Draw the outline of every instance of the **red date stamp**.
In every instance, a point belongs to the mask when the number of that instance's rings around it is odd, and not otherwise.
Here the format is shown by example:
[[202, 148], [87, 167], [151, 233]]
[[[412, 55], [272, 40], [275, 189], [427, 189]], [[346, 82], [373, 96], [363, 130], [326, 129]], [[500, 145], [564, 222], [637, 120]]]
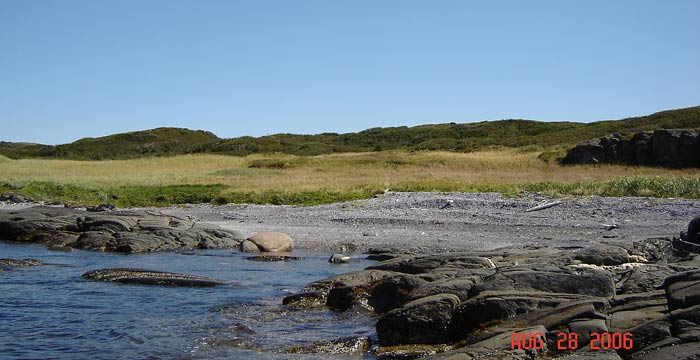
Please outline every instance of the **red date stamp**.
[[[623, 349], [628, 350], [633, 348], [633, 338], [631, 333], [605, 332], [600, 333], [596, 332], [591, 332], [589, 346], [590, 350], [618, 350]], [[546, 341], [545, 335], [539, 332], [514, 332], [511, 336], [511, 349], [540, 350], [544, 348]], [[575, 350], [579, 348], [579, 335], [574, 332], [559, 332], [557, 335], [557, 350]]]

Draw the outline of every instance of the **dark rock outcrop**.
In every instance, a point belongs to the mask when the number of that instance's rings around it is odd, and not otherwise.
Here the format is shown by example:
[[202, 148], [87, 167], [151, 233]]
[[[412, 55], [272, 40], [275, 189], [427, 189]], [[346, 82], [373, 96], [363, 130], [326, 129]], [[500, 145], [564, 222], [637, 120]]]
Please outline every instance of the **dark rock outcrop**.
[[147, 211], [116, 211], [90, 212], [75, 209], [51, 207], [33, 207], [14, 211], [0, 212], [0, 239], [5, 241], [35, 243], [88, 250], [131, 253], [188, 248], [208, 249], [223, 248], [237, 248], [243, 237], [237, 232], [220, 229], [219, 227]]
[[658, 130], [651, 133], [638, 133], [629, 138], [619, 134], [612, 134], [602, 138], [589, 140], [580, 144], [568, 151], [562, 162], [566, 164], [593, 164], [616, 163], [633, 165], [660, 166], [677, 168], [692, 167], [700, 167], [700, 130]]
[[81, 276], [86, 279], [99, 281], [153, 285], [179, 286], [198, 287], [209, 287], [222, 285], [226, 284], [221, 280], [206, 277], [182, 274], [158, 271], [127, 268], [115, 268], [111, 269], [102, 269], [89, 271]]
[[[535, 247], [502, 249], [477, 253], [450, 253], [435, 255], [396, 255], [358, 272], [341, 275], [309, 284], [302, 293], [286, 297], [284, 305], [307, 308], [325, 306], [337, 311], [343, 311], [359, 305], [380, 315], [375, 328], [381, 345], [374, 353], [381, 357], [413, 358], [426, 356], [449, 359], [514, 359], [583, 357], [592, 359], [649, 358], [647, 354], [663, 354], [664, 348], [676, 356], [685, 355], [675, 349], [694, 350], [700, 343], [700, 264], [684, 253], [674, 251], [669, 239], [653, 238], [631, 244], [601, 245], [579, 249]], [[598, 333], [632, 334], [633, 347], [591, 352], [589, 344]], [[512, 337], [515, 333], [528, 335], [534, 333], [541, 346], [537, 349], [513, 349]], [[557, 349], [557, 336], [576, 332], [578, 340], [574, 354]]]

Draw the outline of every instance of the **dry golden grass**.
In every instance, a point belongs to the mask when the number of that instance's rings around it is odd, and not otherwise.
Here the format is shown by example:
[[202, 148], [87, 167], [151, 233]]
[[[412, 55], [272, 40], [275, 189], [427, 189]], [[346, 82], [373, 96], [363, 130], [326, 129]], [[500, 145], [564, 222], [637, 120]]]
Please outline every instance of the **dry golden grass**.
[[[433, 152], [395, 152], [351, 153], [305, 157], [285, 155], [253, 155], [244, 158], [218, 155], [192, 155], [111, 161], [25, 160], [0, 159], [1, 168], [0, 181], [8, 188], [22, 188], [23, 184], [44, 182], [102, 191], [123, 187], [145, 186], [198, 185], [224, 184], [221, 194], [274, 192], [281, 193], [342, 192], [369, 193], [388, 188], [398, 190], [473, 191], [503, 191], [510, 192], [532, 188], [532, 184], [548, 183], [567, 184], [582, 184], [632, 178], [646, 178], [655, 177], [691, 179], [697, 183], [700, 176], [700, 169], [675, 170], [660, 168], [634, 167], [614, 165], [594, 166], [561, 166], [556, 163], [548, 163], [538, 158], [539, 152], [521, 152], [514, 150], [496, 150], [471, 153]], [[576, 194], [589, 194], [592, 190], [582, 187], [578, 189], [574, 186], [566, 191]]]

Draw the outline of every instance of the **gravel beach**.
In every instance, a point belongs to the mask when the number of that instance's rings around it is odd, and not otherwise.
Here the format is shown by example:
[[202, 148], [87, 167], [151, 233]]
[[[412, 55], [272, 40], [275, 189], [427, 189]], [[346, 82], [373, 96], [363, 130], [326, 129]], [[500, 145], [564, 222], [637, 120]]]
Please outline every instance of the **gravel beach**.
[[[433, 193], [425, 192], [407, 193], [389, 192], [372, 199], [309, 207], [258, 205], [192, 205], [155, 209], [166, 214], [180, 216], [242, 232], [245, 237], [259, 231], [277, 231], [289, 234], [295, 240], [295, 247], [313, 250], [335, 252], [362, 252], [372, 248], [390, 248], [418, 253], [489, 250], [504, 247], [535, 245], [558, 247], [586, 247], [601, 243], [629, 243], [650, 238], [676, 236], [687, 227], [688, 221], [700, 213], [700, 201], [680, 199], [591, 197], [571, 197], [555, 198], [532, 194], [509, 197], [493, 193]], [[541, 210], [528, 211], [539, 204], [558, 204]]]

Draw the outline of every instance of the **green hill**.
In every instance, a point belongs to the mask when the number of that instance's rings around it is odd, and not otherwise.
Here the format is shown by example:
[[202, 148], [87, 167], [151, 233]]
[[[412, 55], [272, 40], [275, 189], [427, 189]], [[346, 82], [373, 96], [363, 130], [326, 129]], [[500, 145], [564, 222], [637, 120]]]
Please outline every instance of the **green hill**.
[[666, 111], [647, 116], [620, 120], [589, 123], [559, 122], [541, 122], [529, 120], [508, 120], [461, 124], [454, 123], [406, 127], [374, 128], [355, 133], [338, 134], [330, 133], [310, 135], [278, 134], [256, 138], [245, 137], [221, 140], [197, 151], [242, 155], [278, 152], [299, 155], [315, 155], [339, 152], [352, 152], [399, 149], [416, 150], [428, 150], [473, 151], [490, 147], [520, 147], [534, 145], [544, 147], [569, 147], [588, 139], [603, 136], [614, 132], [629, 133], [670, 128], [700, 128], [700, 106], [683, 109]]
[[343, 152], [357, 152], [398, 149], [411, 150], [443, 150], [464, 152], [494, 147], [514, 147], [537, 146], [544, 148], [556, 148], [570, 147], [582, 141], [616, 132], [627, 133], [673, 128], [700, 129], [700, 106], [683, 109], [664, 111], [647, 116], [589, 123], [561, 122], [541, 122], [530, 120], [504, 120], [462, 124], [453, 123], [405, 127], [374, 128], [355, 133], [326, 133], [314, 135], [279, 134], [260, 137], [243, 137], [228, 139], [220, 139], [210, 132], [171, 128], [162, 128], [79, 140], [73, 143], [55, 146], [17, 143], [0, 143], [0, 154], [12, 158], [34, 157], [76, 159], [120, 159], [150, 156], [163, 156], [190, 153], [218, 153], [242, 156], [257, 153], [283, 153], [299, 155], [316, 155]]
[[124, 133], [95, 138], [84, 138], [71, 143], [54, 146], [33, 144], [5, 143], [0, 143], [0, 154], [13, 158], [29, 158], [33, 157], [90, 160], [125, 159], [152, 156], [166, 156], [190, 153], [199, 148], [220, 140], [217, 136], [210, 132], [198, 130], [199, 131], [177, 128], [157, 128], [149, 130]]

